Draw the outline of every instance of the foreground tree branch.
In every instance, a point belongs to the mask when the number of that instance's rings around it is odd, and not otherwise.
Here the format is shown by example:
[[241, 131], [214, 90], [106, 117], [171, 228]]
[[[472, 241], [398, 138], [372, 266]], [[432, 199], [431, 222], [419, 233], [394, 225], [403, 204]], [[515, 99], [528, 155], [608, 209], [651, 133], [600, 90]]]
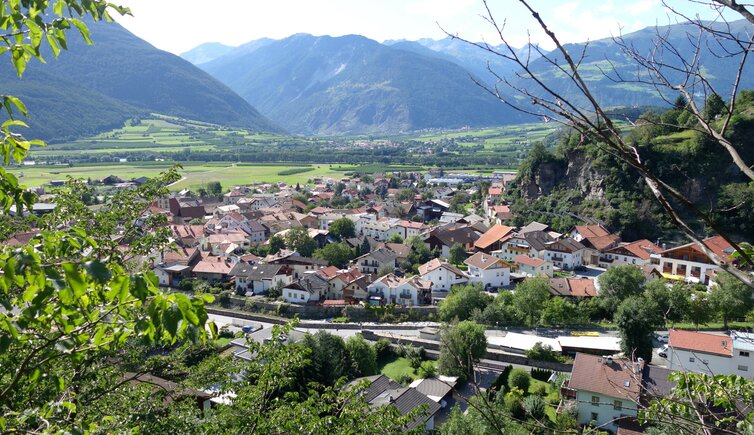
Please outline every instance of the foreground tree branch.
[[[537, 24], [556, 48], [551, 54], [540, 52], [545, 61], [557, 67], [577, 90], [579, 98], [566, 98], [548, 83], [530, 66], [529, 57], [522, 58], [504, 36], [504, 26], [499, 26], [486, 0], [482, 0], [488, 14], [485, 18], [493, 27], [505, 47], [504, 51], [499, 51], [484, 43], [475, 43], [451, 34], [447, 35], [468, 43], [515, 63], [522, 70], [516, 75], [521, 79], [526, 80], [531, 86], [518, 85], [503, 77], [497, 76], [499, 82], [494, 87], [478, 82], [476, 83], [504, 103], [519, 111], [549, 119], [558, 120], [580, 132], [583, 140], [594, 140], [599, 148], [635, 169], [647, 185], [674, 225], [686, 235], [715, 264], [749, 286], [754, 288], [754, 280], [751, 274], [731, 264], [708, 248], [702, 241], [703, 236], [697, 233], [680, 213], [679, 206], [689, 211], [701, 222], [725, 239], [733, 248], [746, 266], [754, 266], [751, 253], [741, 247], [714, 220], [710, 213], [696, 205], [681, 192], [651, 170], [644, 161], [638, 149], [626, 143], [620, 130], [606, 112], [582, 76], [579, 69], [584, 53], [576, 61], [536, 10], [525, 0], [518, 0], [531, 14]], [[743, 160], [731, 142], [725, 136], [725, 130], [715, 130], [712, 120], [704, 119], [703, 112], [693, 102], [693, 88], [700, 85], [707, 89], [712, 89], [700, 72], [698, 59], [703, 43], [697, 42], [693, 59], [681, 64], [678, 70], [686, 74], [686, 79], [679, 85], [674, 85], [665, 75], [664, 69], [669, 65], [658, 58], [656, 49], [651, 56], [632, 56], [640, 68], [646, 68], [650, 78], [639, 79], [642, 84], [649, 85], [662, 95], [663, 87], [686, 94], [694, 115], [704, 121], [699, 128], [709, 135], [727, 151], [738, 168], [750, 179], [754, 180], [754, 172]], [[498, 84], [503, 84], [516, 95], [525, 97], [531, 104], [524, 106], [500, 91]], [[742, 71], [753, 41], [750, 39], [741, 43], [742, 60], [738, 69]], [[658, 44], [670, 45], [669, 50], [680, 58], [681, 54], [661, 37]], [[736, 90], [742, 74], [738, 72], [734, 86]], [[726, 111], [728, 117], [732, 116], [733, 102]], [[729, 2], [734, 5], [746, 13], [746, 7]], [[559, 62], [558, 56], [563, 56], [564, 62]], [[719, 2], [724, 8], [730, 5]], [[727, 129], [728, 121], [722, 124]]]

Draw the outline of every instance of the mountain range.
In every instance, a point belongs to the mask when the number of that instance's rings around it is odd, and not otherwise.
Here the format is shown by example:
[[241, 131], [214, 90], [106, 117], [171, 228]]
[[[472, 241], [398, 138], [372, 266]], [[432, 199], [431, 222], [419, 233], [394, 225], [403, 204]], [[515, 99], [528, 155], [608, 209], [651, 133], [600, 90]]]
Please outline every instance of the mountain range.
[[291, 132], [309, 134], [381, 134], [435, 128], [454, 128], [466, 126], [486, 126], [520, 122], [523, 118], [477, 86], [469, 77], [469, 72], [455, 63], [436, 56], [429, 56], [385, 45], [359, 35], [336, 37], [297, 34], [279, 41], [267, 40], [253, 41], [199, 66], [235, 91], [268, 117]]
[[[201, 45], [179, 57], [153, 47], [115, 23], [90, 23], [95, 46], [88, 46], [76, 35], [70, 35], [69, 50], [54, 60], [49, 50], [43, 52], [48, 64], [31, 61], [22, 79], [18, 79], [9, 63], [0, 64], [3, 93], [18, 96], [28, 105], [33, 138], [59, 140], [83, 137], [121, 126], [128, 118], [158, 113], [259, 131], [333, 135], [352, 134], [388, 134], [418, 130], [501, 125], [533, 120], [506, 106], [473, 82], [495, 84], [488, 67], [520, 87], [531, 88], [512, 63], [484, 50], [455, 39], [379, 42], [357, 35], [336, 37], [299, 34], [280, 40], [259, 39], [234, 48], [217, 43]], [[666, 104], [653, 89], [615, 80], [615, 76], [635, 77], [636, 65], [611, 38], [565, 46], [572, 55], [583, 53], [580, 72], [602, 105], [613, 107], [634, 107]], [[713, 40], [708, 35], [699, 61], [707, 80], [725, 96], [738, 67], [737, 58], [723, 55], [735, 48], [730, 42]], [[689, 23], [656, 28], [649, 28], [625, 35], [623, 41], [640, 53], [650, 53], [658, 30], [683, 58], [693, 58], [694, 40], [689, 38]], [[564, 98], [578, 99], [578, 92], [555, 64], [536, 56], [535, 47], [522, 47], [520, 53], [534, 53], [530, 67]], [[674, 82], [682, 79], [675, 71], [681, 64], [665, 50], [666, 74]], [[741, 89], [754, 88], [754, 68], [750, 64], [743, 71]], [[729, 23], [732, 33], [752, 32], [752, 26], [743, 20]], [[562, 65], [562, 56], [554, 52], [547, 55]]]
[[3, 92], [21, 98], [29, 110], [30, 137], [48, 140], [59, 140], [83, 137], [121, 126], [130, 118], [156, 113], [263, 131], [281, 131], [247, 102], [221, 83], [189, 62], [169, 53], [159, 50], [131, 33], [117, 23], [89, 23], [94, 46], [86, 45], [80, 36], [71, 32], [67, 48], [56, 61], [49, 50], [42, 51], [47, 63], [42, 65], [36, 60], [30, 62], [24, 75], [19, 79], [9, 62], [0, 64], [0, 80], [3, 84]]

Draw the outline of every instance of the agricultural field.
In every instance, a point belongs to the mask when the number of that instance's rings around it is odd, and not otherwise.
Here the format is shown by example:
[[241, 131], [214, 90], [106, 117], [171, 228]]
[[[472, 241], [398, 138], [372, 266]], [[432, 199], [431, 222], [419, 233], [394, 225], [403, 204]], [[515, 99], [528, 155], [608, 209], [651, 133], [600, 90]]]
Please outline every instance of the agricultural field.
[[[171, 186], [173, 190], [201, 187], [212, 181], [220, 181], [224, 187], [257, 182], [284, 182], [289, 184], [304, 183], [315, 177], [324, 177], [341, 178], [344, 172], [354, 168], [347, 165], [306, 165], [300, 166], [282, 165], [251, 165], [219, 162], [215, 163], [203, 163], [189, 162], [182, 163], [183, 169], [179, 169], [183, 179]], [[173, 166], [169, 163], [155, 164], [131, 163], [124, 164], [57, 166], [29, 166], [9, 168], [9, 171], [18, 177], [20, 182], [29, 187], [43, 186], [53, 180], [64, 180], [68, 177], [98, 180], [114, 175], [124, 180], [145, 176], [152, 177]], [[304, 172], [290, 173], [292, 169], [311, 169]]]

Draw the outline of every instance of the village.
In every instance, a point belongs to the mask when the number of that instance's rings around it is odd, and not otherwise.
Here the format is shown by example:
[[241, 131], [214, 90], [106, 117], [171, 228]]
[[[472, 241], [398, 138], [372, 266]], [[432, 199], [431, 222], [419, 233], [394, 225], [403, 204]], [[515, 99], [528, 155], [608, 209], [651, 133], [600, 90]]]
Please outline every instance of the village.
[[[584, 305], [601, 295], [600, 276], [616, 267], [635, 266], [645, 282], [681, 283], [711, 290], [720, 269], [693, 243], [668, 247], [648, 240], [624, 240], [598, 222], [586, 222], [560, 234], [544, 222], [530, 222], [518, 228], [510, 226], [514, 216], [504, 198], [515, 173], [496, 173], [490, 180], [446, 174], [396, 173], [315, 179], [305, 185], [259, 184], [233, 187], [216, 195], [180, 190], [146, 205], [143, 217], [164, 216], [172, 238], [171, 248], [134, 260], [153, 272], [166, 290], [191, 293], [208, 292], [234, 299], [236, 306], [276, 306], [275, 314], [304, 313], [282, 307], [304, 307], [310, 319], [328, 319], [341, 308], [355, 310], [379, 307], [421, 310], [417, 319], [430, 322], [407, 324], [384, 322], [383, 329], [353, 323], [334, 333], [349, 340], [358, 335], [371, 342], [384, 342], [396, 349], [420, 349], [427, 359], [437, 359], [444, 345], [439, 323], [442, 303], [457, 289], [471, 287], [492, 298], [521, 292], [529, 282], [546, 283], [548, 302], [569, 301]], [[668, 380], [673, 371], [739, 375], [750, 379], [748, 360], [752, 336], [737, 332], [701, 332], [671, 329], [654, 334], [654, 363], [621, 354], [621, 338], [614, 332], [569, 332], [567, 325], [577, 325], [585, 318], [569, 310], [553, 321], [538, 312], [517, 328], [496, 328], [500, 321], [486, 319], [486, 349], [477, 369], [488, 390], [515, 366], [551, 385], [545, 390], [558, 400], [549, 405], [559, 413], [572, 413], [580, 425], [590, 425], [620, 433], [637, 428], [638, 402], [670, 394], [675, 384]], [[371, 383], [364, 392], [371, 407], [381, 405], [389, 394], [404, 416], [424, 405], [430, 412], [411, 423], [430, 431], [448, 419], [452, 404], [467, 405], [459, 391], [477, 395], [456, 377], [443, 375], [397, 379], [382, 374], [363, 378]], [[249, 343], [270, 341], [275, 331], [265, 318], [214, 310], [213, 321], [236, 332], [227, 352], [242, 362], [255, 359]], [[333, 331], [325, 324], [306, 322], [285, 334], [287, 341], [296, 342], [317, 331]], [[735, 263], [732, 247], [717, 235], [702, 242], [719, 256]], [[225, 404], [230, 398], [196, 391], [202, 409]], [[17, 233], [5, 244], [24, 245], [35, 235], [34, 231]], [[56, 209], [55, 203], [38, 203], [32, 212], [42, 215]], [[111, 185], [115, 189], [130, 189], [147, 181], [143, 179]], [[168, 383], [164, 378], [139, 381]]]
[[[621, 265], [636, 265], [648, 277], [712, 285], [718, 268], [693, 244], [672, 247], [660, 246], [649, 240], [622, 240], [599, 223], [578, 225], [565, 235], [552, 230], [547, 223], [531, 222], [519, 229], [506, 225], [513, 216], [502, 195], [510, 178], [493, 182], [481, 194], [479, 185], [464, 190], [439, 183], [417, 189], [416, 174], [404, 174], [400, 188], [387, 187], [396, 180], [378, 176], [366, 182], [357, 178], [313, 180], [317, 183], [306, 187], [271, 184], [234, 187], [219, 200], [195, 199], [187, 190], [154, 202], [148, 212], [167, 215], [178, 249], [156, 254], [152, 264], [162, 286], [177, 288], [182, 280], [196, 279], [230, 287], [240, 296], [274, 295], [291, 304], [313, 304], [329, 306], [363, 304], [414, 306], [438, 304], [456, 284], [477, 284], [490, 293], [513, 289], [517, 283], [532, 277], [548, 277], [554, 297], [587, 298], [597, 296], [600, 287], [597, 278], [604, 270]], [[728, 258], [733, 249], [720, 237], [710, 237], [703, 242], [721, 257]], [[364, 204], [354, 208], [333, 208], [332, 202]], [[478, 203], [458, 205], [454, 197], [468, 201], [476, 195], [482, 200]], [[472, 212], [459, 214], [459, 206]]]

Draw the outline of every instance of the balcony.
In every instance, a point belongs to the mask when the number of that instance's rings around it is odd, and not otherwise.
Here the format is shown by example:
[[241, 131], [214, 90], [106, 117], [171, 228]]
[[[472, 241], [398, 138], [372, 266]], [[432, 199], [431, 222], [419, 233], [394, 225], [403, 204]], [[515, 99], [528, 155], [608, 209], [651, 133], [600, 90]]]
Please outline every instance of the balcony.
[[551, 260], [554, 262], [562, 262], [564, 261], [564, 257], [562, 256], [552, 256]]
[[411, 299], [413, 298], [411, 293], [406, 293], [404, 292], [399, 295], [399, 297], [402, 299]]

